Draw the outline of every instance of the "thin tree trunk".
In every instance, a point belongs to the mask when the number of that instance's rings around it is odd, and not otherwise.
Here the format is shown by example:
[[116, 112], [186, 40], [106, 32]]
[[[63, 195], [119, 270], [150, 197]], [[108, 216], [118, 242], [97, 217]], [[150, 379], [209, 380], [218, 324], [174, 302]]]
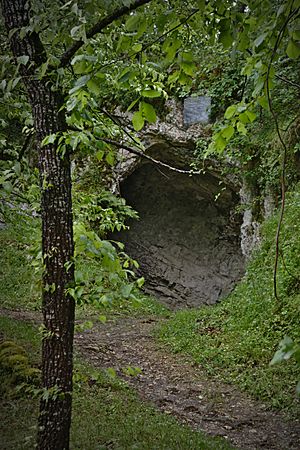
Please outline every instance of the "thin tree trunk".
[[[32, 109], [36, 132], [36, 140], [38, 149], [41, 190], [42, 234], [42, 246], [44, 267], [43, 276], [43, 299], [44, 335], [42, 353], [42, 381], [44, 393], [40, 406], [38, 437], [38, 450], [67, 450], [69, 446], [69, 433], [71, 421], [73, 345], [74, 321], [74, 300], [66, 294], [66, 288], [74, 282], [74, 267], [67, 269], [66, 264], [73, 260], [73, 242], [70, 161], [68, 151], [62, 158], [58, 153], [55, 144], [42, 146], [43, 139], [50, 134], [65, 130], [65, 116], [60, 110], [63, 103], [63, 96], [53, 90], [53, 86], [49, 78], [37, 79], [36, 74], [37, 67], [46, 60], [45, 52], [39, 37], [35, 32], [29, 33], [21, 40], [17, 30], [11, 37], [11, 48], [15, 58], [25, 55], [30, 56], [27, 64], [21, 65], [20, 71], [27, 90]], [[7, 31], [26, 27], [29, 23], [30, 5], [28, 0], [0, 0], [3, 15]]]

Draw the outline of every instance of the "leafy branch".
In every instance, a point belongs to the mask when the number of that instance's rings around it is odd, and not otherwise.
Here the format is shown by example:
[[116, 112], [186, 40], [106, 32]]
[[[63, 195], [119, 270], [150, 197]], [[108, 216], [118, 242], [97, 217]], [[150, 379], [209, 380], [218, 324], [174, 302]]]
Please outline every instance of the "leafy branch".
[[300, 7], [292, 11], [293, 2], [291, 5], [290, 11], [279, 32], [272, 51], [267, 70], [266, 79], [266, 89], [267, 97], [269, 108], [275, 124], [276, 132], [283, 149], [282, 165], [281, 172], [281, 206], [277, 229], [276, 234], [276, 251], [274, 265], [273, 275], [273, 279], [274, 295], [277, 301], [279, 300], [277, 289], [277, 277], [279, 257], [279, 250], [281, 226], [283, 221], [285, 206], [286, 176], [287, 148], [280, 130], [278, 119], [274, 110], [271, 96], [270, 91], [270, 73], [274, 58], [281, 42], [284, 36], [286, 30], [289, 23], [294, 17], [298, 15]]
[[[101, 32], [105, 28], [118, 19], [125, 15], [150, 2], [152, 0], [136, 0], [132, 5], [128, 6], [123, 6], [112, 13], [113, 14], [108, 15], [96, 23], [86, 34], [87, 39], [90, 39]], [[60, 59], [59, 67], [66, 67], [69, 63], [75, 54], [85, 43], [82, 38], [74, 43], [71, 47], [64, 52]]]
[[147, 49], [151, 47], [156, 43], [161, 41], [164, 38], [177, 29], [188, 23], [188, 22], [194, 15], [200, 11], [199, 9], [193, 9], [191, 13], [187, 16], [186, 17], [181, 19], [179, 24], [176, 25], [172, 27], [153, 40], [143, 45], [141, 49], [132, 53], [129, 55], [125, 55], [117, 59], [115, 59], [105, 64], [101, 65], [101, 69], [112, 65], [125, 60], [130, 59], [140, 54], [146, 50]]

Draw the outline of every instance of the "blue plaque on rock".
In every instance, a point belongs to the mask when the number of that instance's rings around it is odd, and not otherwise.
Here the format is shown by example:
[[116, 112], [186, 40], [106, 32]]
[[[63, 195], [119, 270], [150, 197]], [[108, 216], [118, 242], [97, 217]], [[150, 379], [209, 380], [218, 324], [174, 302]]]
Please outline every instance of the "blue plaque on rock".
[[205, 96], [200, 96], [196, 97], [188, 97], [184, 99], [184, 125], [188, 127], [193, 124], [202, 123], [200, 124], [205, 124], [209, 123], [209, 119], [211, 111], [211, 97]]

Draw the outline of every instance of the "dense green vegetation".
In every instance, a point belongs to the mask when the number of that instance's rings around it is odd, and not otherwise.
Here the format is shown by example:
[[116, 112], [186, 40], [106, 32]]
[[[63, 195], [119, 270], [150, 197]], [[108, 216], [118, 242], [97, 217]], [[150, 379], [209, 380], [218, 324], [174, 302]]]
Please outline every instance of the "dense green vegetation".
[[264, 224], [262, 246], [256, 251], [247, 267], [247, 274], [229, 297], [213, 307], [205, 307], [194, 310], [186, 310], [175, 313], [172, 318], [161, 327], [159, 337], [175, 352], [183, 352], [192, 356], [193, 360], [208, 371], [212, 376], [238, 385], [255, 397], [259, 398], [268, 404], [295, 414], [299, 411], [299, 400], [297, 400], [296, 387], [300, 372], [296, 362], [292, 359], [280, 365], [268, 366], [278, 347], [278, 343], [287, 335], [297, 342], [300, 342], [300, 331], [299, 327], [300, 305], [299, 282], [300, 246], [298, 237], [300, 232], [300, 190], [298, 185], [295, 191], [289, 193], [286, 212], [282, 232], [282, 256], [278, 276], [279, 302], [273, 296], [273, 271], [275, 252], [275, 236], [278, 217], [276, 215]]
[[[271, 192], [277, 207], [287, 186], [290, 190], [278, 253], [277, 298], [273, 297], [274, 240], [277, 216], [264, 225], [264, 242], [248, 266], [246, 277], [228, 298], [215, 307], [177, 313], [161, 328], [160, 337], [174, 352], [186, 352], [211, 375], [237, 384], [265, 402], [294, 414], [297, 408], [295, 389], [299, 371], [293, 358], [299, 358], [299, 347], [281, 354], [282, 359], [292, 356], [285, 364], [269, 367], [269, 363], [280, 341], [286, 336], [299, 343], [299, 233], [299, 163], [299, 110], [300, 0], [182, 1], [121, 0], [76, 2], [1, 0], [1, 43], [0, 162], [1, 166], [0, 219], [7, 225], [0, 233], [2, 307], [45, 311], [42, 368], [45, 393], [59, 390], [60, 396], [50, 396], [40, 404], [38, 448], [43, 450], [45, 443], [56, 450], [68, 449], [71, 407], [73, 320], [75, 302], [81, 317], [93, 316], [104, 322], [109, 314], [152, 314], [168, 316], [168, 311], [141, 293], [144, 280], [134, 274], [139, 264], [127, 255], [122, 243], [113, 243], [106, 239], [106, 233], [126, 228], [125, 219], [136, 217], [136, 213], [106, 190], [111, 185], [119, 149], [126, 142], [134, 153], [146, 150], [136, 133], [166, 114], [165, 101], [170, 96], [178, 100], [189, 95], [211, 95], [213, 104], [211, 118], [216, 123], [207, 126], [198, 142], [193, 166], [199, 168], [208, 155], [222, 162], [233, 161], [230, 170], [245, 184], [252, 196], [250, 207], [255, 220], [262, 221], [264, 196]], [[202, 438], [139, 406], [131, 393], [119, 383], [101, 374], [91, 383], [90, 369], [81, 367], [75, 377], [73, 442], [91, 442], [91, 446], [122, 448], [178, 446], [178, 435], [183, 435], [188, 448], [203, 446]], [[9, 399], [3, 411], [16, 418], [15, 429], [20, 430], [22, 416], [26, 415], [26, 446], [32, 447], [34, 439], [28, 432], [36, 407], [33, 400], [21, 398]], [[20, 351], [11, 361], [23, 360], [27, 371], [36, 344], [33, 331], [25, 331], [26, 326], [3, 320], [4, 338], [12, 337], [11, 326], [16, 336], [16, 340], [27, 347], [28, 355]], [[74, 439], [80, 411], [90, 410], [84, 417], [101, 416], [101, 431], [91, 421], [86, 426], [81, 416], [78, 434]], [[144, 422], [150, 423], [144, 441], [137, 441], [131, 432]], [[26, 379], [26, 375], [4, 366], [0, 376]], [[124, 436], [118, 434], [115, 417], [124, 419]], [[159, 442], [150, 442], [155, 429], [159, 429]], [[133, 415], [125, 411], [125, 399], [132, 407]], [[37, 366], [37, 352], [31, 362]], [[16, 448], [16, 441], [11, 441], [11, 447]], [[144, 420], [137, 419], [136, 410]]]

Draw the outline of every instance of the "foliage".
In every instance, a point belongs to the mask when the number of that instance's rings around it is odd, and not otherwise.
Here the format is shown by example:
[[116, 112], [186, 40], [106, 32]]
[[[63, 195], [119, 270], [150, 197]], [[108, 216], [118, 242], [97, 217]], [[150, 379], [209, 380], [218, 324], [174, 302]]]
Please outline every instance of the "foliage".
[[[235, 5], [225, 11], [225, 2], [220, 4], [219, 8], [223, 10], [224, 18], [217, 23], [216, 18], [212, 17], [212, 25], [220, 29], [221, 40], [225, 46], [230, 47], [245, 57], [245, 63], [241, 73], [249, 80], [251, 87], [248, 98], [228, 107], [225, 113], [226, 124], [215, 134], [211, 149], [222, 151], [236, 132], [242, 135], [247, 134], [247, 124], [252, 123], [256, 117], [255, 107], [259, 104], [262, 108], [269, 109], [275, 121], [271, 91], [278, 83], [278, 77], [281, 84], [284, 80], [277, 71], [280, 64], [287, 56], [292, 60], [298, 59], [300, 52], [298, 37], [299, 21], [299, 2], [290, 0], [274, 3], [267, 0], [263, 2], [244, 1], [242, 6]], [[285, 79], [285, 82], [293, 84], [292, 80]], [[268, 21], [264, 20], [267, 15]], [[237, 28], [236, 23], [240, 24]]]
[[109, 233], [128, 229], [128, 226], [124, 223], [129, 219], [138, 219], [138, 214], [130, 206], [126, 205], [125, 200], [112, 194], [106, 190], [102, 190], [98, 193], [88, 193], [81, 191], [76, 192], [74, 197], [74, 206], [76, 213], [76, 219], [80, 222], [88, 224], [90, 228], [97, 232], [99, 236], [104, 237]]
[[295, 342], [299, 342], [299, 317], [300, 305], [299, 282], [300, 250], [298, 237], [300, 220], [299, 185], [297, 190], [289, 195], [286, 216], [282, 231], [283, 237], [282, 257], [278, 277], [278, 284], [280, 303], [275, 300], [272, 294], [272, 272], [275, 250], [274, 238], [277, 218], [273, 217], [265, 224], [263, 232], [264, 238], [261, 246], [247, 268], [247, 275], [228, 298], [213, 307], [203, 307], [197, 310], [176, 312], [170, 321], [162, 325], [159, 333], [160, 337], [175, 352], [183, 352], [188, 354], [214, 377], [237, 384], [254, 396], [275, 407], [286, 409], [292, 414], [297, 414], [298, 409], [295, 388], [299, 375], [299, 368], [292, 359], [283, 365], [269, 365], [279, 342], [287, 335]]
[[0, 277], [0, 296], [2, 308], [11, 308], [35, 309], [40, 307], [40, 290], [35, 288], [36, 278], [32, 265], [32, 256], [31, 249], [39, 240], [38, 219], [34, 218], [25, 211], [21, 211], [16, 207], [15, 209], [7, 208], [5, 214], [6, 224], [4, 228], [0, 230], [0, 256], [1, 260]]
[[119, 243], [115, 246], [108, 240], [101, 239], [96, 232], [87, 229], [83, 223], [78, 222], [74, 224], [75, 252], [75, 259], [82, 260], [81, 264], [89, 264], [90, 268], [94, 266], [94, 275], [96, 267], [98, 272], [95, 279], [90, 278], [92, 277], [85, 278], [84, 273], [78, 268], [75, 273], [75, 286], [69, 287], [68, 291], [74, 298], [78, 304], [87, 301], [96, 304], [99, 302], [105, 305], [117, 301], [123, 301], [129, 298], [135, 299], [134, 293], [138, 287], [142, 287], [144, 280], [141, 278], [134, 282], [135, 275], [133, 269], [138, 267], [138, 264], [123, 252], [124, 245]]
[[28, 210], [28, 213], [36, 213], [36, 210], [39, 210], [40, 193], [37, 170], [33, 169], [26, 158], [22, 158], [21, 162], [15, 159], [4, 161], [0, 161], [1, 176], [0, 179], [0, 218], [5, 219], [5, 214], [9, 214], [9, 208], [7, 207], [11, 202], [15, 205]]
[[[270, 363], [270, 365], [272, 365], [285, 361], [289, 360], [291, 357], [295, 358], [295, 359], [299, 367], [300, 365], [300, 345], [296, 343], [291, 339], [287, 336], [285, 336], [285, 338], [280, 342], [279, 347], [279, 348], [274, 355]], [[300, 395], [300, 382], [299, 380], [296, 389], [298, 394]]]
[[[70, 149], [77, 158], [95, 155], [98, 160], [112, 167], [117, 159], [113, 146], [107, 143], [108, 139], [120, 141], [131, 134], [115, 116], [117, 106], [132, 112], [132, 126], [135, 131], [141, 130], [145, 124], [155, 122], [158, 110], [170, 92], [182, 96], [191, 93], [209, 93], [216, 98], [224, 88], [228, 93], [221, 96], [221, 109], [225, 110], [224, 124], [219, 122], [208, 151], [222, 152], [233, 138], [249, 147], [243, 140], [263, 107], [268, 121], [271, 117], [276, 121], [270, 93], [275, 92], [278, 73], [277, 66], [287, 58], [297, 60], [300, 54], [299, 43], [299, 0], [274, 2], [266, 0], [235, 2], [211, 0], [207, 2], [153, 2], [125, 18], [117, 17], [109, 22], [104, 33], [89, 33], [90, 25], [94, 25], [98, 19], [113, 13], [115, 7], [133, 5], [130, 1], [67, 3], [34, 1], [30, 24], [12, 33], [19, 33], [22, 42], [29, 36], [40, 37], [45, 51], [38, 66], [33, 68], [29, 55], [18, 55], [16, 63], [21, 72], [35, 69], [34, 78], [52, 87], [65, 97], [64, 110], [68, 129], [45, 137], [43, 146], [55, 146], [62, 159]], [[94, 215], [89, 223], [84, 223], [82, 216], [76, 225], [77, 255], [83, 264], [94, 267], [97, 279], [86, 282], [83, 272], [77, 267], [75, 284], [68, 286], [68, 291], [79, 304], [87, 297], [94, 303], [109, 303], [122, 298], [134, 299], [136, 287], [143, 284], [143, 279], [135, 280], [132, 268], [136, 263], [127, 256], [119, 244], [119, 249], [103, 238], [102, 233], [111, 227], [123, 227], [123, 218], [119, 203], [117, 213], [101, 206], [96, 197], [89, 197], [92, 203], [88, 212]], [[12, 58], [6, 55], [2, 59], [1, 88], [9, 105], [16, 105], [14, 95], [20, 99], [21, 107], [16, 107], [16, 115], [8, 116], [8, 121], [2, 120], [1, 125], [5, 130], [0, 137], [2, 148], [7, 145], [6, 130], [15, 123], [19, 133], [16, 149], [11, 144], [7, 154], [18, 158], [22, 128], [32, 126], [32, 119], [28, 112], [28, 105], [19, 88], [20, 74], [13, 74]], [[223, 56], [229, 67], [223, 79], [212, 83], [204, 77], [213, 78], [214, 66], [210, 66], [199, 86], [193, 85], [193, 78], [201, 80], [204, 72], [201, 68], [201, 54], [196, 49], [209, 42], [211, 47], [220, 43], [231, 51]], [[13, 193], [19, 182], [14, 176], [20, 172], [20, 164], [5, 167], [1, 182], [5, 195]], [[239, 345], [234, 357], [238, 367], [244, 364], [247, 358], [253, 358], [255, 365], [260, 358], [252, 349], [246, 348], [250, 341], [245, 339], [246, 345]], [[283, 276], [282, 287], [284, 294], [290, 289], [289, 306], [296, 298], [296, 281]], [[265, 343], [272, 344], [274, 335], [270, 320], [265, 320], [260, 329], [270, 334]], [[245, 63], [241, 74], [227, 58], [229, 54], [237, 60], [244, 59]], [[241, 161], [254, 160], [258, 153], [251, 147]], [[248, 77], [249, 87], [246, 97], [242, 83], [243, 77]], [[281, 325], [283, 312], [275, 313], [270, 305], [269, 313], [274, 312], [273, 319], [277, 317]], [[279, 158], [272, 158], [275, 167], [269, 182], [278, 169]], [[56, 285], [44, 286], [47, 293], [55, 293]], [[75, 44], [75, 51], [67, 58], [65, 48], [73, 49]], [[9, 110], [1, 105], [0, 114], [4, 117]], [[100, 223], [100, 237], [93, 228]], [[84, 208], [79, 207], [79, 215], [84, 216]], [[260, 295], [267, 293], [262, 283]], [[259, 323], [264, 314], [257, 305], [260, 315]], [[229, 319], [223, 326], [233, 326]], [[43, 179], [42, 189], [49, 188]], [[285, 316], [290, 317], [290, 305]], [[68, 269], [76, 262], [71, 260]], [[225, 345], [222, 340], [219, 350]], [[7, 41], [3, 45], [7, 52]], [[228, 105], [233, 99], [236, 103]], [[233, 334], [237, 341], [237, 333]]]
[[[76, 273], [77, 289], [75, 296], [77, 295], [78, 307], [77, 316], [83, 317], [92, 315], [96, 321], [99, 317], [116, 315], [150, 315], [154, 314], [167, 315], [169, 311], [154, 299], [144, 295], [138, 287], [133, 274], [126, 272], [131, 269], [127, 266], [123, 272], [121, 261], [126, 262], [130, 265], [132, 260], [127, 258], [117, 245], [112, 246], [110, 242], [101, 239], [90, 230], [97, 243], [104, 242], [102, 254], [91, 257], [84, 252], [77, 255], [77, 269]], [[42, 264], [40, 250], [40, 222], [38, 218], [28, 215], [28, 211], [19, 211], [17, 203], [14, 208], [6, 208], [5, 216], [6, 224], [4, 228], [0, 230], [0, 255], [1, 259], [0, 278], [0, 297], [2, 307], [30, 310], [40, 309], [41, 303], [41, 289], [39, 278]], [[120, 206], [123, 214], [124, 203], [115, 197], [112, 197], [112, 205], [107, 207], [113, 209], [115, 203]], [[115, 261], [105, 260], [109, 267], [102, 263], [106, 250]], [[77, 227], [78, 240], [80, 241], [80, 228]], [[112, 268], [115, 263], [116, 269]], [[118, 250], [121, 254], [119, 258]], [[141, 279], [138, 283], [142, 283]]]

